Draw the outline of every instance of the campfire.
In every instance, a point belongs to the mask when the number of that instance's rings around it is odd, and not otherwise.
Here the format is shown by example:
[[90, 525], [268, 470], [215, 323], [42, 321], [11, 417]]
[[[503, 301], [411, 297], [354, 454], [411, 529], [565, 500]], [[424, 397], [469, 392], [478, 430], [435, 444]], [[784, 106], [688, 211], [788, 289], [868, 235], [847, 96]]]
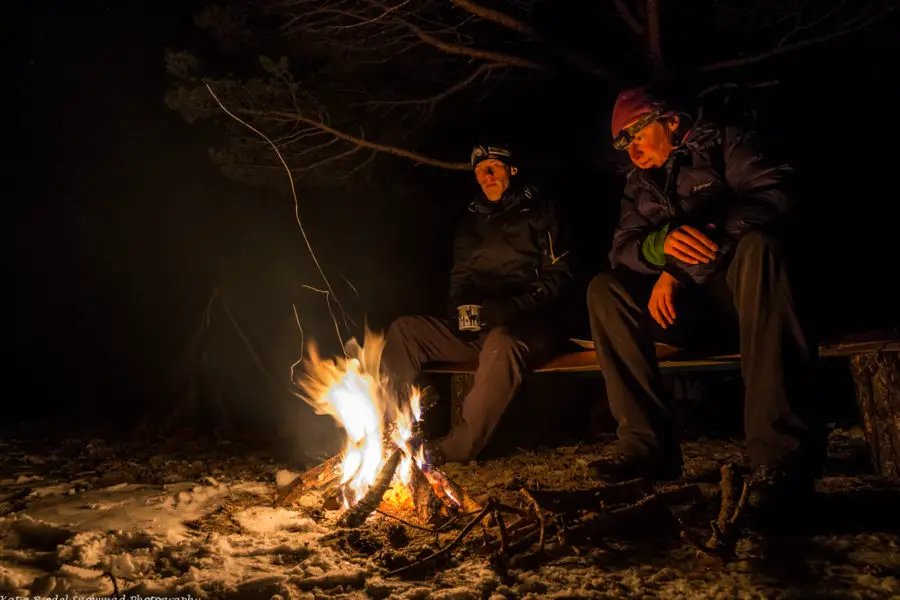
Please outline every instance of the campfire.
[[[503, 572], [513, 564], [524, 565], [548, 555], [549, 545], [564, 549], [583, 543], [597, 544], [601, 539], [655, 530], [670, 532], [679, 530], [682, 540], [694, 547], [703, 565], [720, 567], [735, 559], [740, 520], [749, 490], [748, 481], [741, 483], [734, 465], [723, 465], [721, 485], [686, 484], [661, 488], [639, 479], [617, 484], [570, 491], [519, 488], [517, 505], [501, 502], [497, 496], [484, 496], [477, 502], [459, 485], [426, 461], [421, 450], [422, 393], [419, 389], [398, 390], [379, 372], [384, 339], [367, 331], [364, 346], [351, 339], [342, 358], [323, 359], [312, 346], [297, 383], [317, 413], [333, 417], [347, 436], [344, 451], [302, 474], [281, 491], [275, 503], [285, 506], [298, 504], [324, 516], [330, 514], [338, 532], [345, 531], [358, 547], [361, 531], [383, 528], [387, 525], [375, 516], [389, 517], [394, 531], [401, 528], [403, 535], [388, 534], [394, 548], [409, 544], [408, 528], [432, 538], [410, 556], [386, 560], [387, 575], [414, 574], [421, 568], [436, 567], [481, 524], [481, 536], [468, 547], [470, 553], [488, 555], [493, 569]], [[716, 520], [711, 521], [711, 537], [700, 543], [678, 515], [715, 495], [722, 501]], [[441, 543], [440, 535], [458, 531], [452, 541]]]
[[342, 511], [338, 520], [341, 526], [358, 527], [375, 512], [389, 513], [428, 526], [438, 525], [462, 513], [474, 511], [480, 508], [461, 488], [443, 473], [426, 463], [418, 434], [422, 415], [422, 393], [420, 389], [399, 390], [380, 373], [380, 362], [384, 339], [368, 331], [364, 345], [352, 340], [346, 345], [344, 358], [322, 359], [314, 345], [310, 347], [309, 354], [297, 383], [304, 390], [304, 398], [319, 414], [332, 416], [346, 434], [346, 447], [342, 453], [299, 476], [279, 501], [285, 505], [314, 490], [325, 495], [322, 508]]

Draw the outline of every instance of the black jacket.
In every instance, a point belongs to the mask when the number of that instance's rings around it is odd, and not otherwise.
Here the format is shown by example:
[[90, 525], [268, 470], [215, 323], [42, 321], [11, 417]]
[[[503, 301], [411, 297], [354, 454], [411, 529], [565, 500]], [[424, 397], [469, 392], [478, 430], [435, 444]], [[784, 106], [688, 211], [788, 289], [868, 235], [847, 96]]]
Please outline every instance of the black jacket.
[[453, 315], [457, 306], [470, 303], [478, 304], [490, 299], [510, 299], [518, 316], [549, 306], [559, 300], [573, 278], [570, 270], [568, 249], [561, 245], [558, 217], [554, 206], [532, 186], [524, 185], [510, 188], [499, 201], [475, 200], [470, 204], [456, 235], [450, 283], [450, 310]]
[[789, 190], [793, 172], [790, 166], [769, 160], [762, 152], [757, 133], [735, 127], [720, 128], [710, 123], [697, 123], [687, 134], [684, 140], [673, 152], [665, 167], [648, 170], [632, 169], [628, 175], [619, 223], [615, 231], [610, 257], [613, 267], [620, 265], [645, 274], [659, 274], [663, 269], [644, 260], [641, 246], [648, 234], [668, 224], [670, 231], [683, 224], [691, 225], [707, 233], [719, 246], [716, 260], [705, 264], [689, 265], [667, 255], [664, 269], [683, 281], [703, 283], [726, 265], [739, 239], [749, 231], [770, 226], [780, 218], [792, 204], [792, 195]]

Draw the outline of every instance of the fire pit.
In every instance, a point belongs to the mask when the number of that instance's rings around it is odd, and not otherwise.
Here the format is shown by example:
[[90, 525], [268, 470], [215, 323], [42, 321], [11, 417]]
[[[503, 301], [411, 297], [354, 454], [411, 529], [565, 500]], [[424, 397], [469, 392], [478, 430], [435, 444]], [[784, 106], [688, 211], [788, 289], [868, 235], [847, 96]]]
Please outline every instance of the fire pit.
[[[383, 338], [367, 332], [364, 346], [351, 339], [342, 358], [323, 359], [312, 346], [297, 384], [305, 391], [304, 399], [320, 414], [330, 414], [346, 431], [346, 450], [300, 475], [278, 494], [277, 505], [298, 505], [329, 516], [338, 533], [345, 530], [351, 546], [366, 547], [361, 541], [365, 529], [390, 527], [381, 519], [389, 519], [402, 535], [388, 537], [396, 548], [408, 541], [407, 527], [433, 537], [433, 542], [420, 547], [420, 552], [393, 564], [384, 563], [390, 576], [408, 572], [427, 564], [436, 565], [481, 524], [481, 536], [468, 551], [489, 556], [493, 568], [504, 571], [514, 559], [527, 560], [544, 555], [547, 542], [564, 548], [577, 543], [597, 543], [600, 538], [655, 529], [680, 532], [683, 540], [697, 548], [698, 557], [721, 565], [734, 559], [739, 517], [747, 496], [747, 482], [742, 488], [731, 464], [722, 468], [721, 507], [708, 542], [696, 543], [672, 508], [695, 504], [710, 496], [699, 484], [670, 486], [665, 489], [637, 480], [572, 492], [519, 488], [517, 506], [488, 497], [476, 501], [457, 483], [425, 460], [416, 433], [420, 426], [422, 394], [417, 388], [401, 395], [379, 372]], [[442, 542], [439, 535], [458, 530], [450, 542]]]
[[282, 505], [295, 503], [314, 490], [323, 496], [322, 508], [341, 511], [337, 525], [356, 528], [374, 513], [383, 512], [428, 527], [439, 525], [461, 514], [478, 511], [482, 508], [455, 482], [425, 461], [421, 446], [416, 439], [422, 412], [422, 392], [415, 388], [402, 395], [380, 374], [380, 359], [384, 342], [380, 336], [367, 332], [364, 346], [352, 339], [347, 345], [344, 358], [322, 359], [314, 345], [310, 347], [308, 359], [303, 363], [304, 373], [296, 382], [305, 391], [304, 398], [318, 413], [332, 416], [345, 431], [347, 438], [345, 451], [299, 476], [277, 500]]

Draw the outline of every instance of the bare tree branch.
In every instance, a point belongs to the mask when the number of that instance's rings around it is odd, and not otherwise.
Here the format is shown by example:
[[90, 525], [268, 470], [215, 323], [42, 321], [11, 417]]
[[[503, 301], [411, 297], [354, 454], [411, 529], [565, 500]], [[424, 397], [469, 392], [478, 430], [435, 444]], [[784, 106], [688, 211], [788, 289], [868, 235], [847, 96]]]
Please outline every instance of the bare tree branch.
[[664, 67], [661, 40], [659, 0], [646, 0], [647, 26], [647, 32], [648, 50], [651, 66], [656, 74], [662, 74]]
[[412, 23], [404, 22], [405, 26], [424, 42], [450, 54], [457, 54], [505, 64], [528, 69], [542, 70], [543, 66], [535, 62], [508, 54], [447, 42], [425, 31]]
[[433, 95], [427, 97], [414, 99], [389, 100], [368, 101], [360, 104], [370, 106], [377, 105], [400, 106], [405, 105], [428, 104], [435, 104], [455, 93], [456, 93], [468, 87], [480, 77], [485, 74], [490, 72], [492, 69], [506, 67], [506, 63], [483, 63], [478, 68], [465, 78], [442, 91]]
[[882, 20], [890, 13], [896, 10], [897, 6], [889, 6], [884, 12], [867, 19], [859, 19], [843, 27], [821, 35], [792, 43], [775, 47], [769, 50], [754, 55], [716, 62], [699, 68], [697, 72], [711, 72], [754, 64], [791, 52], [804, 48], [820, 44], [846, 36], [866, 28]]
[[527, 37], [537, 38], [538, 36], [534, 27], [512, 16], [497, 10], [489, 8], [468, 0], [450, 0], [450, 2], [456, 6], [465, 10], [482, 19], [493, 22]]
[[627, 5], [625, 0], [613, 0], [616, 9], [620, 17], [628, 26], [636, 36], [643, 37], [645, 33], [645, 28], [635, 16]]
[[506, 13], [486, 7], [470, 0], [449, 0], [455, 5], [482, 19], [495, 23], [536, 41], [540, 40], [545, 42], [551, 50], [557, 53], [571, 64], [588, 73], [603, 78], [610, 78], [607, 70], [600, 67], [586, 57], [576, 53], [556, 43], [543, 39], [534, 27]]
[[278, 111], [241, 110], [240, 112], [264, 118], [276, 118], [284, 120], [296, 120], [320, 129], [325, 132], [335, 137], [360, 147], [409, 159], [417, 163], [446, 169], [468, 171], [471, 167], [468, 162], [453, 162], [436, 159], [399, 147], [370, 141], [363, 138], [348, 134], [318, 120], [298, 114], [294, 114]]

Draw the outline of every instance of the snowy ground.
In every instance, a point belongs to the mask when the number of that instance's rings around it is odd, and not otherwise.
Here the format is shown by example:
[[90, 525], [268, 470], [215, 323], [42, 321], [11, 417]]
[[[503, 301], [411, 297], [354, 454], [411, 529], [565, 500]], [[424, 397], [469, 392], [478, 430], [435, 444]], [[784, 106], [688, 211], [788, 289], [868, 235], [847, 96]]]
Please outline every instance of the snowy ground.
[[[837, 431], [832, 437], [832, 472], [820, 485], [826, 508], [809, 519], [815, 526], [807, 534], [786, 534], [769, 539], [767, 549], [753, 537], [742, 545], [742, 559], [723, 571], [701, 571], [691, 551], [674, 538], [610, 543], [560, 555], [544, 564], [498, 576], [481, 556], [460, 557], [420, 581], [384, 578], [392, 550], [389, 543], [371, 534], [366, 552], [338, 540], [327, 522], [298, 510], [271, 507], [276, 483], [290, 477], [283, 465], [264, 454], [227, 444], [133, 445], [108, 445], [98, 440], [69, 440], [51, 445], [32, 442], [0, 442], [0, 596], [113, 595], [112, 573], [123, 595], [240, 599], [339, 598], [500, 599], [513, 598], [850, 598], [900, 598], [900, 544], [897, 489], [873, 479], [837, 472], [856, 469], [863, 447], [858, 431]], [[524, 484], [563, 489], [588, 485], [585, 465], [603, 451], [603, 444], [517, 454], [513, 457], [447, 469], [448, 474], [471, 491], [501, 495]], [[706, 439], [685, 445], [689, 476], [699, 478], [714, 472], [719, 463], [739, 457], [739, 445]]]

